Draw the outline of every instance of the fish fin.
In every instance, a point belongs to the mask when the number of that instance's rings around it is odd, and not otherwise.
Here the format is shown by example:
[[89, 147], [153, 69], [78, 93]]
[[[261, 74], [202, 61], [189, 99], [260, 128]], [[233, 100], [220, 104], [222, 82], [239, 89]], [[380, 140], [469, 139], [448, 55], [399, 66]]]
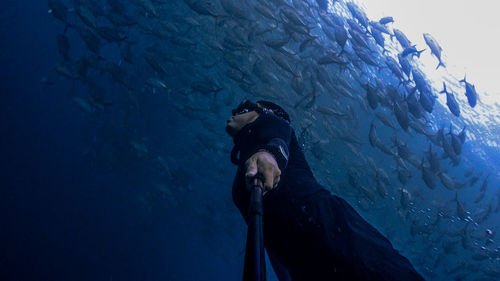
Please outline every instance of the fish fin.
[[436, 71], [440, 66], [445, 67], [447, 66], [443, 63], [443, 62], [439, 61], [439, 63], [436, 68]]
[[416, 55], [419, 59], [420, 58], [420, 54], [426, 50], [427, 49], [423, 49], [419, 51], [417, 51]]
[[[410, 84], [411, 80], [410, 79], [404, 80], [403, 78], [402, 82], [403, 80], [403, 84], [405, 87]], [[415, 87], [411, 89], [409, 93], [411, 94], [411, 93], [416, 91], [416, 87]]]
[[449, 93], [447, 91], [445, 82], [443, 80], [443, 90], [439, 92], [440, 94], [443, 93]]
[[463, 79], [461, 80], [458, 81], [461, 82], [467, 83], [466, 78], [466, 74], [465, 74]]

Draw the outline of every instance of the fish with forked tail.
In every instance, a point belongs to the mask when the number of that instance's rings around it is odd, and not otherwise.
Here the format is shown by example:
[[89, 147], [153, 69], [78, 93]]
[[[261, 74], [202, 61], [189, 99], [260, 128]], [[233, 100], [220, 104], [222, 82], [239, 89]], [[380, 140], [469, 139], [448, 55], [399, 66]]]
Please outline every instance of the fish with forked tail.
[[466, 84], [465, 85], [466, 90], [465, 94], [471, 107], [475, 107], [475, 106], [477, 102], [477, 93], [474, 85], [467, 82], [466, 80], [466, 76], [464, 76], [464, 78], [458, 82], [462, 82]]
[[397, 29], [394, 29], [393, 31], [396, 38], [404, 50], [405, 49], [411, 47], [411, 43], [404, 33], [401, 31]]
[[65, 25], [64, 33], [66, 32], [69, 27], [74, 27], [74, 25], [68, 22], [67, 16], [68, 8], [63, 5], [60, 1], [56, 0], [52, 0], [48, 2], [48, 4], [49, 8], [48, 13], [52, 14], [54, 18], [55, 18], [63, 22]]
[[424, 159], [422, 159], [421, 164], [422, 178], [427, 187], [428, 187], [431, 189], [435, 189], [436, 187], [436, 181], [434, 172], [428, 167], [427, 168], [424, 164]]
[[372, 147], [376, 147], [380, 142], [380, 140], [377, 135], [374, 123], [372, 122], [370, 126], [369, 136], [369, 140]]
[[384, 24], [393, 23], [394, 21], [393, 17], [389, 16], [385, 17], [384, 17], [379, 20], [379, 23]]
[[218, 17], [214, 1], [202, 0], [204, 1], [192, 0], [184, 0], [184, 1], [192, 10], [201, 15], [205, 15], [214, 17]]
[[458, 198], [458, 192], [456, 192], [455, 197], [453, 201], [457, 202], [456, 203], [456, 209], [458, 217], [462, 220], [466, 220], [468, 215], [467, 212], [466, 207], [465, 209], [465, 204], [459, 201]]
[[437, 69], [441, 66], [446, 67], [444, 63], [442, 62], [441, 55], [442, 49], [441, 47], [433, 37], [428, 33], [424, 33], [423, 36], [426, 43], [429, 47], [431, 50], [431, 54], [435, 55], [436, 57], [439, 61], [439, 63], [436, 68]]
[[405, 57], [411, 54], [414, 55], [415, 55], [420, 58], [420, 54], [424, 51], [425, 51], [425, 49], [419, 50], [417, 50], [416, 45], [413, 45], [409, 47], [404, 49], [401, 53], [402, 56]]
[[443, 80], [443, 90], [439, 93], [445, 93], [447, 98], [447, 102], [446, 103], [451, 113], [457, 117], [461, 116], [460, 115], [460, 109], [459, 105], [456, 100], [453, 94], [454, 93], [449, 93], [447, 90], [445, 82]]
[[191, 83], [190, 86], [194, 92], [200, 92], [204, 94], [214, 93], [214, 97], [216, 97], [217, 93], [224, 89], [213, 82], [207, 81], [200, 81]]

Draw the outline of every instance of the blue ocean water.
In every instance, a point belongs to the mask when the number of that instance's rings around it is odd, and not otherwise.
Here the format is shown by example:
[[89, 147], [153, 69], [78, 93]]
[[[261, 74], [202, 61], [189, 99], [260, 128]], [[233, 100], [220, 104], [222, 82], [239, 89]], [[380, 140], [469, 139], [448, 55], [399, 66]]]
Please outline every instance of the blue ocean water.
[[[401, 251], [428, 280], [499, 280], [500, 257], [497, 233], [500, 205], [499, 105], [479, 101], [473, 109], [467, 102], [462, 77], [435, 77], [434, 73], [425, 72], [432, 94], [437, 97], [432, 112], [419, 119], [410, 116], [410, 128], [405, 133], [394, 114], [395, 103], [405, 104], [408, 91], [392, 71], [385, 67], [385, 56], [395, 57], [403, 50], [398, 40], [384, 34], [387, 53], [367, 34], [350, 33], [344, 54], [335, 38], [335, 28], [365, 30], [362, 15], [355, 17], [343, 0], [332, 4], [322, 15], [316, 1], [199, 1], [39, 1], [32, 2], [4, 0], [0, 20], [2, 78], [0, 188], [0, 279], [5, 280], [239, 280], [243, 267], [246, 227], [231, 198], [231, 185], [236, 168], [228, 161], [233, 142], [223, 130], [230, 110], [244, 98], [273, 100], [287, 109], [317, 179], [331, 191], [345, 198]], [[444, 138], [451, 142], [450, 123], [456, 135], [466, 126], [466, 139], [453, 164], [440, 141], [434, 142], [439, 128], [444, 128]], [[432, 173], [435, 187], [428, 188], [422, 177], [422, 165], [429, 170], [429, 144], [439, 160], [440, 170]], [[452, 115], [446, 104], [446, 96], [440, 93], [443, 80], [454, 93], [461, 110], [460, 118]], [[376, 110], [368, 105], [366, 83], [380, 95]], [[97, 37], [98, 55], [82, 39], [86, 29]], [[395, 137], [408, 146], [409, 154], [405, 160], [393, 145]], [[374, 123], [380, 143], [369, 145], [370, 124]], [[407, 170], [411, 175], [404, 184], [395, 171]], [[62, 22], [57, 9], [62, 3], [69, 26]], [[398, 88], [400, 97], [389, 96], [388, 84]], [[68, 59], [63, 59], [64, 47], [64, 37], [69, 43]], [[410, 59], [414, 69], [421, 67], [417, 56]], [[403, 75], [411, 88], [413, 76]], [[268, 266], [269, 280], [277, 280]], [[453, 187], [442, 184], [450, 177]], [[396, 22], [387, 25], [392, 33]], [[384, 117], [393, 128], [381, 122]]]

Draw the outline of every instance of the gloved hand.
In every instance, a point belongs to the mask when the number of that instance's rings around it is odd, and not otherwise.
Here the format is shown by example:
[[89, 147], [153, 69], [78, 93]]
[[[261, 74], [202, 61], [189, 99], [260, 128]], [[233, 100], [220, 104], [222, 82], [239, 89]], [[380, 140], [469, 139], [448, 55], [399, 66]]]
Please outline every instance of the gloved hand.
[[250, 187], [254, 185], [258, 185], [263, 187], [263, 195], [277, 186], [280, 180], [281, 172], [276, 161], [276, 160], [272, 154], [264, 150], [260, 150], [254, 154], [245, 162], [246, 170], [246, 179], [247, 187]]

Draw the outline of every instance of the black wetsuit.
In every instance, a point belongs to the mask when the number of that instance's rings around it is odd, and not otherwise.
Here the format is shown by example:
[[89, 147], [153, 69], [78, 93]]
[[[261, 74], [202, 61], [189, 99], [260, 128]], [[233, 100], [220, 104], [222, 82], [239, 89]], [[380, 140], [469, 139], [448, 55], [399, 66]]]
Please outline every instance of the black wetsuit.
[[271, 152], [276, 158], [282, 172], [280, 183], [276, 188], [267, 193], [263, 200], [264, 210], [263, 223], [264, 243], [274, 269], [280, 280], [306, 281], [315, 280], [424, 280], [415, 270], [407, 259], [394, 249], [391, 243], [366, 221], [343, 199], [333, 195], [316, 181], [289, 123], [269, 113], [262, 113], [256, 120], [242, 128], [234, 138], [235, 146], [231, 155], [232, 160], [238, 167], [232, 190], [233, 200], [247, 222], [248, 216], [249, 191], [245, 188], [245, 161], [258, 150], [264, 148]]

